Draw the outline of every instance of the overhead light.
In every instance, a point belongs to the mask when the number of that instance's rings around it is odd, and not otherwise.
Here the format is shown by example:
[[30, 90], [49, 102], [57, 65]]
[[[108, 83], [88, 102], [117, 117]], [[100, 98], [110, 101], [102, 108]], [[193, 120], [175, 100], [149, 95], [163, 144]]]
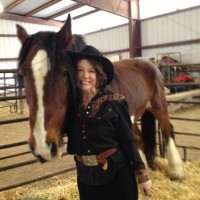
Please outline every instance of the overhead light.
[[0, 1], [0, 13], [3, 12], [4, 9], [2, 3]]

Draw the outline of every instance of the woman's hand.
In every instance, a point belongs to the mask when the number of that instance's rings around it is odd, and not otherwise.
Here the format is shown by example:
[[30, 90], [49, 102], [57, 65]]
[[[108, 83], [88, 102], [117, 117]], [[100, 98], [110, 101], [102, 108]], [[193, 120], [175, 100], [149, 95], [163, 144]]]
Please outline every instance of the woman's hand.
[[152, 186], [152, 182], [153, 181], [149, 180], [148, 181], [138, 184], [138, 186], [144, 197], [145, 196], [151, 196], [151, 195], [150, 191]]

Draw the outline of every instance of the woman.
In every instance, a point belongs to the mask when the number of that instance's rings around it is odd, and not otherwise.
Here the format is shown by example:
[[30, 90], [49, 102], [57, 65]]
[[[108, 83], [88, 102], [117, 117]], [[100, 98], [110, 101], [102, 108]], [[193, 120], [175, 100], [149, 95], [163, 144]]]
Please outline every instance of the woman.
[[76, 66], [76, 72], [79, 100], [76, 106], [76, 110], [68, 127], [68, 144], [67, 151], [71, 154], [75, 155], [75, 160], [77, 168], [77, 178], [80, 200], [134, 200], [138, 199], [137, 183], [144, 195], [150, 195], [151, 182], [147, 175], [144, 164], [141, 159], [135, 144], [131, 127], [131, 122], [125, 97], [114, 93], [108, 89], [107, 85], [112, 81], [114, 74], [113, 66], [111, 62], [101, 54], [98, 50], [91, 46], [86, 46], [80, 53], [72, 52], [68, 52]]

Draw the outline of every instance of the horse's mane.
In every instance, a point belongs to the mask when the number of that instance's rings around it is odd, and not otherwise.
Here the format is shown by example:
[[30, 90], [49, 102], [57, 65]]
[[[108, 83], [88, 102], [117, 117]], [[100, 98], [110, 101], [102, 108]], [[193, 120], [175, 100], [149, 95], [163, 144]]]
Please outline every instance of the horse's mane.
[[24, 61], [28, 53], [32, 46], [36, 44], [40, 45], [47, 51], [48, 57], [52, 59], [53, 60], [55, 60], [55, 54], [54, 50], [56, 46], [56, 34], [53, 32], [38, 32], [38, 33], [31, 35], [26, 39], [22, 46], [19, 56], [19, 60], [20, 64]]
[[82, 51], [83, 48], [87, 45], [85, 41], [83, 36], [81, 35], [73, 34], [73, 35], [72, 39], [67, 48], [67, 50], [72, 51], [78, 52]]
[[43, 47], [47, 52], [51, 64], [50, 66], [53, 71], [54, 66], [56, 68], [61, 65], [66, 63], [67, 56], [66, 51], [67, 50], [80, 52], [86, 45], [83, 36], [74, 34], [73, 36], [72, 34], [72, 38], [66, 50], [62, 42], [62, 40], [60, 43], [57, 37], [55, 32], [47, 31], [43, 31], [45, 32], [39, 32], [35, 34], [29, 36], [24, 42], [19, 55], [19, 66], [25, 59], [29, 51], [33, 45], [37, 44]]

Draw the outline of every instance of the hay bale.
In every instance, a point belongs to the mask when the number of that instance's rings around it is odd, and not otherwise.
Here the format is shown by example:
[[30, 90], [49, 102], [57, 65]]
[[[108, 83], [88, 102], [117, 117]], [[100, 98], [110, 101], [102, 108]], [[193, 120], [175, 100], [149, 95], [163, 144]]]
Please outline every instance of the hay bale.
[[149, 170], [149, 173], [151, 177], [153, 182], [152, 195], [152, 200], [169, 200], [173, 199], [180, 200], [200, 200], [200, 198], [198, 192], [196, 192], [200, 190], [200, 161], [192, 162], [185, 162], [184, 165], [185, 178], [181, 181], [171, 181], [167, 176], [167, 160], [160, 158], [156, 160], [156, 164], [157, 170], [155, 171]]
[[[159, 158], [155, 160], [157, 169], [154, 171], [148, 169], [149, 174], [153, 182], [153, 186], [151, 195], [152, 197], [145, 198], [140, 194], [139, 200], [170, 200], [174, 199], [179, 200], [200, 200], [198, 191], [200, 190], [200, 161], [190, 162], [184, 163], [185, 179], [181, 181], [171, 181], [167, 176], [167, 160]], [[79, 200], [76, 179], [76, 175], [71, 175], [66, 174], [58, 176], [32, 184], [6, 191], [0, 193], [0, 200], [54, 200]]]
[[20, 187], [6, 191], [0, 193], [0, 200], [40, 200], [38, 199], [45, 200], [78, 200], [78, 193], [76, 181], [76, 176], [74, 175], [67, 177], [67, 175], [61, 175], [45, 180], [36, 182], [36, 183], [31, 184]]

